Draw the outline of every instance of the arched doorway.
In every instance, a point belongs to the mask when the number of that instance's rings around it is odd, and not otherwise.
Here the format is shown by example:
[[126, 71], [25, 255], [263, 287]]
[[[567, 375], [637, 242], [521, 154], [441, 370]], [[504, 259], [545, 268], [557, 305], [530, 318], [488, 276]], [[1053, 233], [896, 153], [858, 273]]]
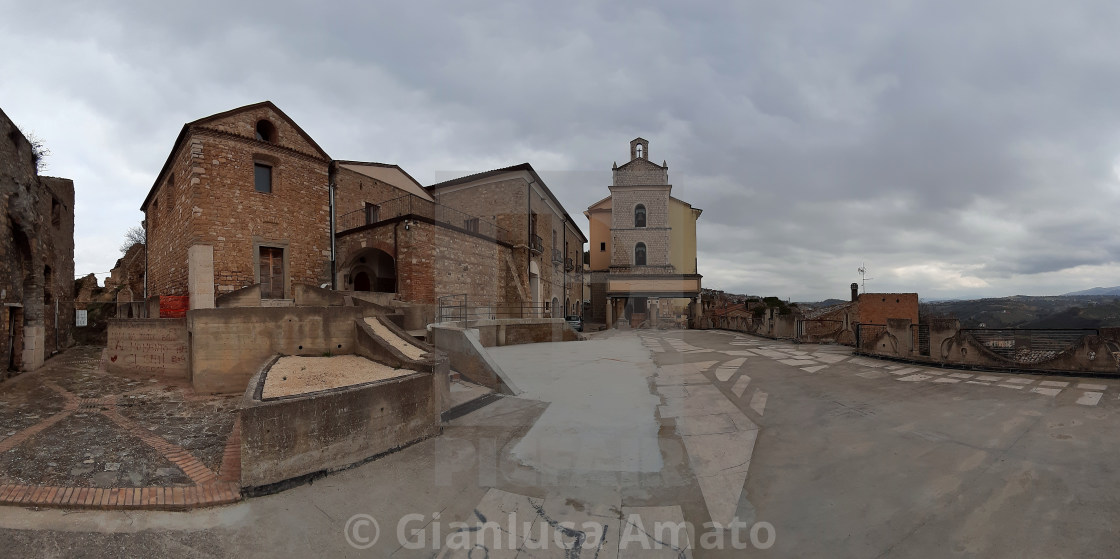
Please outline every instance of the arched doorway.
[[355, 291], [371, 291], [371, 283], [369, 275], [365, 271], [361, 271], [354, 275], [353, 285]]
[[351, 261], [349, 272], [349, 288], [354, 291], [393, 293], [396, 292], [396, 268], [394, 258], [384, 251], [374, 248], [369, 248], [358, 253]]
[[559, 306], [559, 301], [555, 296], [551, 302], [551, 317], [560, 317], [563, 315], [562, 311]]
[[532, 308], [530, 313], [535, 317], [537, 314], [537, 307], [540, 303], [539, 282], [539, 268], [535, 261], [531, 261], [529, 268], [529, 288]]

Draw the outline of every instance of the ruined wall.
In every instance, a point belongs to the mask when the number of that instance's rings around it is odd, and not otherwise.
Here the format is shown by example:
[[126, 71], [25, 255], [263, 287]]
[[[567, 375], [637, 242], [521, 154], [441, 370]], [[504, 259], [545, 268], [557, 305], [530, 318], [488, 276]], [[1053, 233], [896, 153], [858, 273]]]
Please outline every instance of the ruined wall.
[[31, 145], [6, 114], [0, 111], [0, 256], [0, 331], [0, 379], [10, 370], [32, 370], [40, 366], [47, 356], [68, 346], [72, 340], [73, 312], [73, 277], [74, 186], [71, 180], [38, 176], [37, 161]]

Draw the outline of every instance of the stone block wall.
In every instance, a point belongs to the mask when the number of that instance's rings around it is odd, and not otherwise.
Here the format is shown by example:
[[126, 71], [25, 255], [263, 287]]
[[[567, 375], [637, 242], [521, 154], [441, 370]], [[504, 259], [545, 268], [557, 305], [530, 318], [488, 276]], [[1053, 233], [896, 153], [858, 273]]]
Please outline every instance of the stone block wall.
[[34, 370], [52, 353], [70, 345], [72, 340], [74, 268], [74, 184], [69, 180], [38, 175], [36, 158], [31, 145], [7, 115], [0, 111], [0, 256], [0, 342], [0, 379], [10, 367], [17, 370]]
[[644, 158], [634, 159], [627, 164], [613, 171], [613, 181], [616, 186], [639, 185], [661, 185], [668, 184], [668, 173], [667, 168], [656, 164]]

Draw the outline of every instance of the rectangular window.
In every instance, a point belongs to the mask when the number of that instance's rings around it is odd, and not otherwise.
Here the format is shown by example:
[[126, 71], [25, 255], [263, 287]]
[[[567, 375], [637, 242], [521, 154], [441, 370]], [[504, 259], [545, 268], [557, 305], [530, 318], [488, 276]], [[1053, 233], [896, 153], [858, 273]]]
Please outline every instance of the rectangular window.
[[254, 163], [254, 169], [255, 189], [257, 192], [268, 193], [272, 193], [272, 168], [271, 166], [259, 163]]
[[365, 209], [366, 224], [371, 224], [375, 223], [379, 221], [379, 210], [380, 206], [375, 204], [369, 203], [367, 201]]
[[606, 243], [605, 242], [601, 242], [600, 245], [600, 252], [605, 252], [605, 247]]

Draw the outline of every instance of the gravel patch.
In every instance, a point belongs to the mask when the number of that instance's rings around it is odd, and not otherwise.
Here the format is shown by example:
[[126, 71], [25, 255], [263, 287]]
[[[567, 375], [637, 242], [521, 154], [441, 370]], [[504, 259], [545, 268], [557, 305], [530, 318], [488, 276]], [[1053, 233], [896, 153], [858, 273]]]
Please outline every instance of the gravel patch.
[[401, 369], [396, 369], [353, 354], [328, 357], [311, 357], [289, 356], [281, 357], [268, 371], [262, 393], [263, 399], [294, 395], [388, 379], [412, 374], [416, 371]]

